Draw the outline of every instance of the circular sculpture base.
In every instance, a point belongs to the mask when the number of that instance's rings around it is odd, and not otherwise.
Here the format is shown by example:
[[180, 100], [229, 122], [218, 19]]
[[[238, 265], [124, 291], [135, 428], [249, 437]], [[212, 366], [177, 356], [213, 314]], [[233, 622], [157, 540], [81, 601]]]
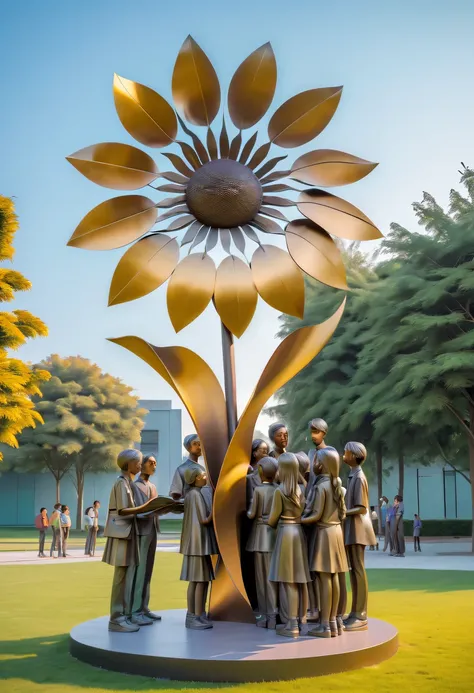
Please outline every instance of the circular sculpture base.
[[186, 610], [169, 610], [161, 613], [163, 620], [131, 634], [108, 632], [108, 616], [77, 625], [70, 633], [70, 652], [76, 658], [91, 665], [123, 673], [185, 681], [222, 682], [252, 682], [289, 680], [302, 677], [312, 677], [350, 670], [376, 664], [394, 655], [398, 648], [398, 633], [392, 625], [376, 619], [369, 619], [369, 630], [357, 633], [346, 633], [334, 639], [322, 639], [306, 636], [293, 640], [277, 635], [274, 631], [258, 628], [254, 625], [228, 622], [215, 622], [213, 630], [194, 631], [184, 628]]

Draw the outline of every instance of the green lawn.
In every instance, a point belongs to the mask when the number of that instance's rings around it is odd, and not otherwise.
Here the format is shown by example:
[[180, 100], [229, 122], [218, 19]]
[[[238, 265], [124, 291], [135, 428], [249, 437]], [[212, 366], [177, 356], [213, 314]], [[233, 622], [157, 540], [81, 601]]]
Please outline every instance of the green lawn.
[[[244, 693], [257, 692], [257, 685], [215, 686], [164, 682], [101, 671], [75, 661], [68, 655], [68, 632], [75, 624], [107, 613], [112, 569], [100, 562], [34, 566], [0, 566], [0, 615], [2, 626], [0, 633], [0, 691], [7, 693], [94, 693], [145, 691], [175, 691], [183, 688], [201, 690], [237, 688]], [[370, 615], [390, 620], [400, 631], [400, 650], [395, 657], [376, 667], [317, 679], [258, 685], [260, 693], [304, 693], [318, 689], [326, 692], [382, 693], [401, 690], [405, 693], [464, 693], [471, 689], [474, 676], [474, 628], [474, 574], [467, 572], [396, 570], [369, 570], [371, 592]], [[184, 608], [186, 584], [179, 581], [180, 555], [162, 554], [157, 557], [151, 604], [155, 609]]]

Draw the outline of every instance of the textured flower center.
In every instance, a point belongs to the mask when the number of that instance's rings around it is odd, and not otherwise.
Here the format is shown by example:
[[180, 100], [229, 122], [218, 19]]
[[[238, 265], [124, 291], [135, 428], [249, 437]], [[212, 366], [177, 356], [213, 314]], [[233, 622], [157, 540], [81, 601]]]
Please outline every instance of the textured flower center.
[[186, 192], [187, 206], [197, 219], [205, 225], [217, 228], [229, 228], [245, 224], [251, 221], [258, 212], [262, 201], [262, 190], [260, 182], [250, 168], [233, 160], [222, 159], [209, 162], [195, 172], [188, 183]]

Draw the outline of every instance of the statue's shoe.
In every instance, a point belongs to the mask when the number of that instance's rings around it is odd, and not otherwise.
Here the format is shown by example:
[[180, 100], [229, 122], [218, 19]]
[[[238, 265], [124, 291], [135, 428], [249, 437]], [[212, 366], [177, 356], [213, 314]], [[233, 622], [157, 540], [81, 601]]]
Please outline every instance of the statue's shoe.
[[208, 617], [204, 611], [199, 617], [200, 621], [213, 627], [213, 623], [211, 619], [209, 618]]
[[329, 625], [321, 624], [315, 628], [308, 631], [308, 635], [313, 637], [328, 638], [332, 638], [331, 630]]
[[336, 637], [339, 635], [337, 621], [336, 619], [329, 621], [330, 633], [331, 631], [331, 637]]
[[186, 616], [185, 627], [189, 629], [199, 630], [203, 630], [213, 628], [212, 624], [204, 623], [197, 615], [188, 613]]
[[143, 626], [152, 625], [154, 621], [143, 614], [139, 613], [132, 615], [132, 616], [129, 620], [131, 623], [139, 626]]
[[299, 626], [297, 621], [290, 621], [283, 627], [277, 627], [276, 634], [282, 636], [292, 638], [298, 638], [300, 635], [300, 631]]
[[270, 629], [275, 630], [276, 628], [276, 616], [274, 615], [268, 615], [267, 618], [266, 625], [267, 629]]
[[345, 620], [344, 625], [346, 632], [353, 632], [364, 631], [368, 629], [368, 623], [367, 619], [360, 619], [355, 617], [351, 617], [346, 622]]
[[267, 628], [267, 618], [265, 615], [259, 614], [256, 617], [256, 626], [259, 628]]
[[307, 616], [307, 622], [310, 623], [315, 623], [319, 621], [320, 617], [319, 611], [317, 610], [313, 610], [315, 611], [308, 611]]
[[145, 616], [150, 619], [154, 621], [161, 621], [162, 619], [163, 618], [159, 615], [152, 612], [148, 610], [145, 610], [144, 613]]
[[345, 627], [342, 616], [337, 616], [337, 620], [336, 618], [337, 623], [337, 627], [338, 635], [342, 635], [342, 634], [345, 629]]
[[109, 631], [127, 633], [138, 632], [140, 628], [138, 625], [130, 623], [127, 619], [124, 618], [116, 621], [109, 621], [108, 628]]

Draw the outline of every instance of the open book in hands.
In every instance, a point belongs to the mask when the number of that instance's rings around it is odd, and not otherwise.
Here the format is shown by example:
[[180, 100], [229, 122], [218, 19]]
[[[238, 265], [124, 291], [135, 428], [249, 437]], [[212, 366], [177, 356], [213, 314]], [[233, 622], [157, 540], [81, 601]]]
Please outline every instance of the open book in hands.
[[141, 515], [144, 514], [154, 513], [160, 515], [164, 515], [170, 513], [174, 513], [179, 514], [184, 512], [184, 501], [175, 501], [174, 499], [164, 496], [159, 496], [148, 501], [143, 507]]

